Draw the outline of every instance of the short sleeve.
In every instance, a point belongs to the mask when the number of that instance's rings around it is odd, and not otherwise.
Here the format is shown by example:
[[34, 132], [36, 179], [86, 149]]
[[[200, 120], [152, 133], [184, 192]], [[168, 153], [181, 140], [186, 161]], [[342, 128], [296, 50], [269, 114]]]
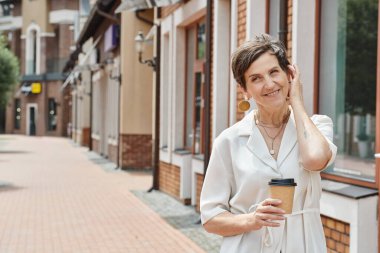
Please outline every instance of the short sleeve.
[[225, 157], [221, 155], [219, 150], [218, 150], [217, 144], [216, 140], [210, 157], [209, 163], [203, 184], [200, 199], [200, 204], [201, 220], [203, 225], [212, 218], [223, 212], [230, 210], [229, 203], [231, 196], [232, 188], [231, 184], [231, 180], [232, 168], [226, 165], [225, 160], [224, 162]]
[[337, 147], [333, 142], [333, 123], [331, 119], [328, 116], [324, 115], [314, 115], [310, 118], [322, 134], [326, 139], [329, 145], [332, 155], [329, 161], [325, 167], [324, 169], [330, 166], [335, 160], [337, 152]]

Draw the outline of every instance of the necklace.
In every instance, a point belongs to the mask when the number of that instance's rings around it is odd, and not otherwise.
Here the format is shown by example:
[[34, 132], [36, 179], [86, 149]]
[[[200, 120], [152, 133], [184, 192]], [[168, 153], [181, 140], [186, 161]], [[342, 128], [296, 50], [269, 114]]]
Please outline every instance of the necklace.
[[274, 137], [273, 137], [269, 135], [266, 129], [267, 128], [261, 125], [258, 126], [261, 126], [264, 130], [265, 132], [269, 139], [270, 138], [271, 140], [271, 146], [270, 153], [272, 156], [275, 155], [274, 144], [275, 139], [278, 137], [281, 132], [283, 128], [284, 124], [282, 124], [280, 129]]
[[274, 144], [275, 139], [279, 136], [282, 131], [286, 121], [287, 121], [288, 117], [289, 117], [290, 113], [286, 113], [288, 114], [285, 116], [283, 121], [279, 127], [280, 128], [279, 130], [274, 137], [270, 136], [268, 133], [266, 128], [279, 128], [277, 127], [269, 127], [262, 124], [260, 124], [260, 122], [257, 116], [257, 111], [255, 111], [254, 116], [256, 125], [262, 127], [264, 131], [267, 136], [271, 141], [271, 148], [269, 152], [273, 156], [275, 155]]

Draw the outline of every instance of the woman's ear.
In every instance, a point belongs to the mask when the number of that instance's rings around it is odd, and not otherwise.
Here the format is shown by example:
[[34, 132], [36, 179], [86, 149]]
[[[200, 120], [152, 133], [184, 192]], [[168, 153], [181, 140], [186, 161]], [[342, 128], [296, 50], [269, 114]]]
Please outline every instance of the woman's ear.
[[294, 72], [295, 70], [293, 66], [289, 64], [288, 67], [287, 72], [288, 80], [291, 81], [294, 77], [295, 72], [294, 74]]

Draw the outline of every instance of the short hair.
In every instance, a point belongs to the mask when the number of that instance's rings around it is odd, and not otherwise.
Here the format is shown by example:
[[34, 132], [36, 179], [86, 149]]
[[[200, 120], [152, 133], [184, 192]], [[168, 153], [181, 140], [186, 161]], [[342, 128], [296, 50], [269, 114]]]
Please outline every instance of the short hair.
[[289, 69], [288, 65], [290, 64], [287, 58], [286, 51], [284, 44], [279, 40], [274, 38], [267, 34], [263, 34], [256, 37], [252, 40], [247, 41], [240, 46], [235, 51], [232, 56], [232, 61], [231, 65], [234, 78], [238, 84], [240, 84], [245, 91], [246, 89], [246, 81], [244, 75], [253, 62], [266, 52], [271, 52], [271, 54], [275, 55], [277, 59], [282, 70], [288, 73]]

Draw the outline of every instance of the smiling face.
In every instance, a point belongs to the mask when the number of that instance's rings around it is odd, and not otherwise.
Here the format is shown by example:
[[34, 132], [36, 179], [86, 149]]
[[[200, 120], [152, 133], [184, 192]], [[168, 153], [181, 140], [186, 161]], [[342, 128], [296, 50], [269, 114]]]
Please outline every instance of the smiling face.
[[277, 110], [288, 104], [286, 98], [289, 91], [289, 81], [290, 79], [288, 75], [280, 66], [276, 56], [268, 52], [262, 55], [252, 63], [244, 74], [246, 85], [246, 91], [255, 101], [258, 107], [268, 110]]

